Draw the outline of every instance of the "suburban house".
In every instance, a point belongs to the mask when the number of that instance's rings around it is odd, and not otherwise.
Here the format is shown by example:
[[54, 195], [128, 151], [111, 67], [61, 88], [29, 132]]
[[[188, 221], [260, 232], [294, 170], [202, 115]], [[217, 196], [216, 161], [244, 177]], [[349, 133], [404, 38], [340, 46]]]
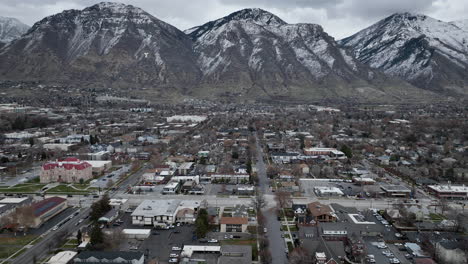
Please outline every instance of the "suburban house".
[[332, 208], [327, 205], [324, 205], [318, 202], [314, 202], [307, 205], [308, 209], [312, 219], [316, 222], [332, 222], [336, 221], [336, 215], [332, 209]]
[[220, 232], [240, 232], [244, 233], [247, 232], [248, 220], [248, 218], [244, 217], [222, 217], [220, 220], [220, 226], [221, 224]]

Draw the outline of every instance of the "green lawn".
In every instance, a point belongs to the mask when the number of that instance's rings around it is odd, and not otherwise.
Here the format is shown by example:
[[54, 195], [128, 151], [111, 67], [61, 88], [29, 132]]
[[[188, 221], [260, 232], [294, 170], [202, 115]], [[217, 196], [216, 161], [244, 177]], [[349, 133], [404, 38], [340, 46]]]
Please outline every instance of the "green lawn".
[[[24, 246], [28, 244], [33, 240], [37, 238], [37, 236], [28, 235], [26, 236], [22, 236], [20, 235], [16, 237], [0, 237], [0, 259], [9, 257], [10, 256], [21, 249]], [[18, 254], [14, 255], [17, 256], [21, 254], [26, 250], [21, 250]]]
[[430, 213], [429, 216], [432, 221], [441, 221], [446, 219], [445, 216], [444, 216], [440, 214]]
[[36, 193], [41, 191], [41, 189], [46, 185], [44, 184], [35, 184], [25, 183], [23, 184], [18, 184], [14, 186], [9, 188], [5, 188], [5, 187], [0, 188], [0, 192], [7, 193]]
[[89, 189], [87, 190], [77, 190], [69, 186], [65, 185], [59, 185], [55, 187], [48, 190], [47, 189], [47, 193], [56, 193], [73, 194], [87, 194], [91, 191]]

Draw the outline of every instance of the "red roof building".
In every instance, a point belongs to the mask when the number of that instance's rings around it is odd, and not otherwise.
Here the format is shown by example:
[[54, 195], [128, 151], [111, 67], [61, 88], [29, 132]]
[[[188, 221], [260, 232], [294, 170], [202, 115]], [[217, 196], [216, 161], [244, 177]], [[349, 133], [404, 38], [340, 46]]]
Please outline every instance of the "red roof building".
[[92, 166], [89, 162], [82, 161], [76, 158], [67, 158], [63, 160], [59, 160], [43, 164], [40, 177], [40, 183], [61, 182], [79, 182], [82, 178], [84, 182], [92, 178]]

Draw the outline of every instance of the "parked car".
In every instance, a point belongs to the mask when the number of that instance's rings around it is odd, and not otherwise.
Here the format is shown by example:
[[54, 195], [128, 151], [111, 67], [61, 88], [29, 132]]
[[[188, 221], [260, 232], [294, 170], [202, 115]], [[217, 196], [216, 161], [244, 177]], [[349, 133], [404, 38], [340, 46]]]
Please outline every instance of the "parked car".
[[176, 258], [180, 256], [176, 253], [171, 253], [170, 256], [170, 258]]
[[208, 243], [218, 243], [218, 240], [216, 239], [212, 239], [208, 240]]
[[172, 247], [172, 251], [179, 251], [183, 250], [179, 247], [176, 246]]
[[169, 263], [178, 263], [178, 259], [176, 258], [171, 258], [170, 260], [169, 258]]

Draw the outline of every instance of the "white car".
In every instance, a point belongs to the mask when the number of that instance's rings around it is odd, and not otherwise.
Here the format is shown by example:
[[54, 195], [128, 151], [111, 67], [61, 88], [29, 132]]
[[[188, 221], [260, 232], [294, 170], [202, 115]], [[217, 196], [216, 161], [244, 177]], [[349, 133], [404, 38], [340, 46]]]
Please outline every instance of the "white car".
[[175, 246], [171, 248], [173, 249], [171, 250], [175, 251], [179, 251], [183, 250], [179, 247]]
[[264, 230], [264, 233], [267, 233], [267, 228], [264, 228], [263, 232]]
[[179, 255], [175, 253], [171, 253], [170, 256], [171, 258], [175, 258], [179, 257]]
[[216, 239], [212, 239], [208, 240], [208, 243], [218, 243], [218, 240]]
[[51, 230], [55, 231], [58, 230], [59, 227], [58, 226], [53, 226], [55, 227]]
[[176, 258], [171, 258], [170, 260], [169, 258], [169, 263], [178, 263], [178, 259]]
[[399, 264], [402, 262], [398, 261], [400, 260], [396, 258], [392, 258], [391, 260], [390, 258], [390, 263], [395, 264]]
[[379, 244], [378, 243], [377, 248], [382, 249], [386, 249], [387, 247], [387, 245], [383, 244]]

